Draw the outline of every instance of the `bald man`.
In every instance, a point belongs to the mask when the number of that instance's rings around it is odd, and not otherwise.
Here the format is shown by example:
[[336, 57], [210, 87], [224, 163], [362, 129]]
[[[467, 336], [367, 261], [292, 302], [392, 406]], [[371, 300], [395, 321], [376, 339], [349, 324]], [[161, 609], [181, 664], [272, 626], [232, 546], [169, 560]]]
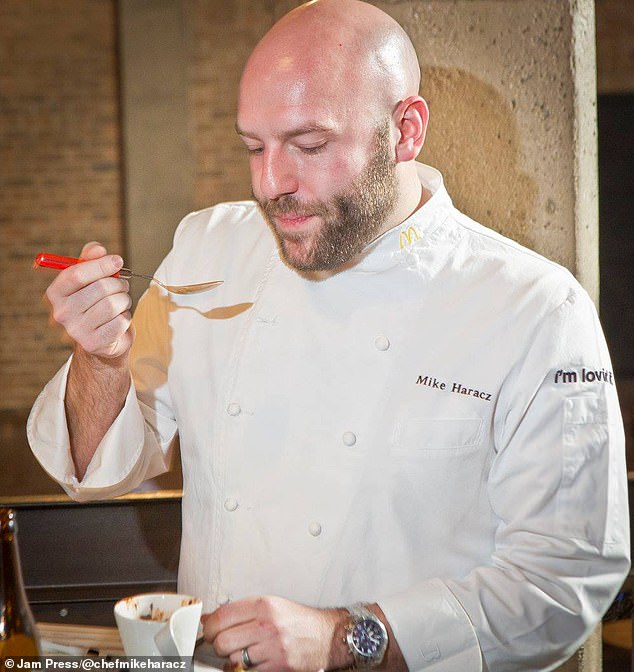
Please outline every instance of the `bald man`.
[[81, 500], [121, 494], [169, 468], [172, 445], [179, 434], [183, 468], [183, 531], [178, 588], [205, 600], [204, 635], [218, 653], [243, 669], [311, 671], [348, 668], [448, 672], [551, 669], [572, 654], [605, 612], [629, 568], [628, 516], [622, 427], [609, 357], [591, 300], [567, 271], [470, 220], [454, 208], [438, 172], [415, 161], [424, 143], [429, 111], [419, 91], [419, 69], [413, 46], [399, 25], [375, 7], [353, 0], [316, 0], [289, 12], [259, 43], [246, 65], [240, 85], [237, 130], [248, 151], [254, 201], [223, 204], [186, 216], [157, 275], [165, 282], [180, 285], [220, 276], [225, 284], [212, 292], [181, 297], [151, 285], [131, 322], [127, 281], [112, 277], [123, 261], [94, 242], [83, 248], [84, 263], [61, 272], [48, 290], [53, 316], [76, 342], [73, 357], [39, 396], [27, 430], [35, 455], [71, 496]]

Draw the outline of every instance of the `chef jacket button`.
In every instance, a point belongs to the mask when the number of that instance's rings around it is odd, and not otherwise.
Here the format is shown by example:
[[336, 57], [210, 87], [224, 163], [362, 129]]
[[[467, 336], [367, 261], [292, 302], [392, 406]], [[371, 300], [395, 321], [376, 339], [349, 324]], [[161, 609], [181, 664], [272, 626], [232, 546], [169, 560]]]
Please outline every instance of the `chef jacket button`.
[[231, 512], [235, 511], [238, 507], [238, 502], [236, 499], [232, 498], [227, 498], [224, 503], [224, 506], [226, 510]]
[[234, 416], [238, 416], [241, 412], [241, 408], [239, 404], [234, 402], [235, 403], [230, 403], [227, 408], [227, 411], [229, 415]]
[[390, 343], [389, 339], [385, 336], [380, 336], [375, 339], [375, 347], [381, 351], [385, 351], [389, 349]]
[[321, 525], [317, 522], [312, 522], [309, 526], [309, 532], [312, 536], [316, 537], [320, 535], [322, 530], [322, 529]]
[[347, 432], [344, 432], [342, 437], [343, 443], [347, 446], [353, 446], [356, 442], [357, 438], [355, 434], [354, 433], [350, 431], [345, 431]]

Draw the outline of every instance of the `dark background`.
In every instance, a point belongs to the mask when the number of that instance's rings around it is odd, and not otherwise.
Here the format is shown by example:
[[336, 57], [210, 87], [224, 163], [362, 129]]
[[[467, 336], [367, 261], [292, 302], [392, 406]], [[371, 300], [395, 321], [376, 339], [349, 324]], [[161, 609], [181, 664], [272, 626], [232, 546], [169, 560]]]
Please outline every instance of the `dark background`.
[[601, 317], [612, 356], [615, 373], [619, 379], [634, 378], [634, 267], [634, 218], [632, 214], [632, 201], [634, 197], [634, 95], [622, 94], [618, 95], [601, 95], [598, 99], [599, 149], [600, 269], [600, 307]]

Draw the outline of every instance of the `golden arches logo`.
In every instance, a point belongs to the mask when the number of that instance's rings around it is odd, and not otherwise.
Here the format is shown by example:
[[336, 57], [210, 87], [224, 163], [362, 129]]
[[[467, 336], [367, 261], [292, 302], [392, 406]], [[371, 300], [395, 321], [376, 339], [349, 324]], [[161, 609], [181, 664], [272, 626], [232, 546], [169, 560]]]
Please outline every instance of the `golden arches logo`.
[[400, 231], [399, 241], [400, 249], [403, 249], [406, 245], [409, 246], [414, 242], [420, 240], [420, 237], [415, 227], [411, 226], [405, 231]]

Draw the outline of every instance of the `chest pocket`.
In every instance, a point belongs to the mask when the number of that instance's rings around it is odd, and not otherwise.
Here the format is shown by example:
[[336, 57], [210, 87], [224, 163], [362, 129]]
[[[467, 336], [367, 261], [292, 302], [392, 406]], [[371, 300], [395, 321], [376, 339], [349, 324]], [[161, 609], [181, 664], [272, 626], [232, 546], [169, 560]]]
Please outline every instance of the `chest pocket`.
[[476, 450], [480, 444], [482, 437], [483, 420], [479, 418], [411, 418], [400, 421], [396, 428], [391, 454], [412, 459], [441, 459], [465, 454]]

